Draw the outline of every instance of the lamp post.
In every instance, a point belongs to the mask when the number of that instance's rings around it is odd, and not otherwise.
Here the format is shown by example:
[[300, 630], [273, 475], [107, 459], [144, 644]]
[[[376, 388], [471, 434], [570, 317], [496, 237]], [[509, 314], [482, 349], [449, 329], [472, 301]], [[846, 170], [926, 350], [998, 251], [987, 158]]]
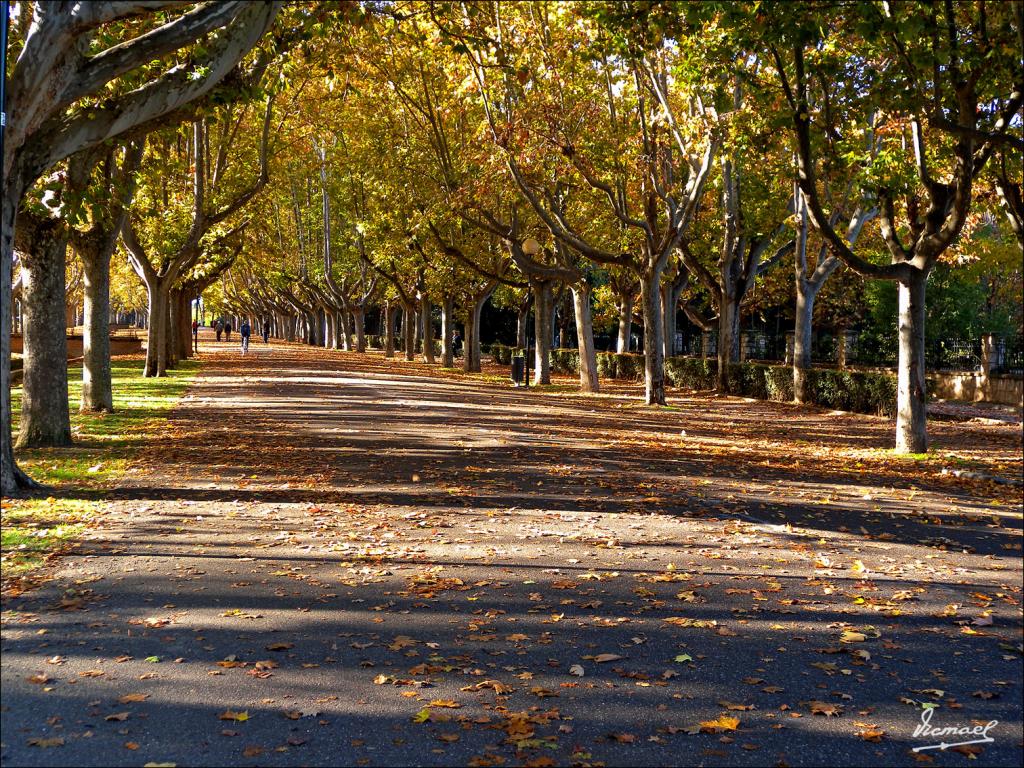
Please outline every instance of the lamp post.
[[[542, 245], [535, 237], [528, 237], [522, 244], [523, 252], [532, 259], [542, 251]], [[530, 342], [530, 335], [529, 312], [527, 315], [526, 340], [526, 348], [524, 351], [524, 357], [525, 377], [524, 384], [527, 389], [529, 386], [530, 368], [529, 364]], [[534, 306], [534, 313], [536, 313], [536, 306]]]

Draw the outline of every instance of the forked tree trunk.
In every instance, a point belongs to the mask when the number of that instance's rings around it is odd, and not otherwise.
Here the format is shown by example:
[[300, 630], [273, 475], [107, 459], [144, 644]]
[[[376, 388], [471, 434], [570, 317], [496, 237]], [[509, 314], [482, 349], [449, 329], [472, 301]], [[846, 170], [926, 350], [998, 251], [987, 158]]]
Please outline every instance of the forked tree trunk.
[[649, 405], [665, 405], [664, 363], [663, 348], [664, 350], [661, 315], [660, 271], [652, 270], [650, 274], [644, 275], [641, 279], [641, 295], [643, 306], [644, 333], [645, 383], [645, 402]]
[[449, 296], [444, 296], [441, 308], [441, 335], [442, 339], [441, 350], [441, 366], [445, 368], [454, 368], [453, 342], [454, 328], [454, 300]]
[[926, 453], [928, 448], [926, 412], [925, 353], [925, 302], [927, 273], [915, 269], [908, 283], [898, 282], [899, 306], [898, 326], [899, 346], [896, 439], [896, 452], [901, 453]]
[[22, 273], [23, 282], [24, 330], [23, 396], [17, 447], [55, 447], [72, 445], [68, 396], [66, 319], [65, 314], [65, 274], [68, 237], [63, 222], [47, 221], [37, 228], [30, 251], [23, 254]]
[[599, 391], [591, 307], [590, 301], [591, 287], [587, 282], [582, 281], [571, 286], [574, 304], [577, 339], [579, 355], [579, 371], [581, 392], [595, 393]]

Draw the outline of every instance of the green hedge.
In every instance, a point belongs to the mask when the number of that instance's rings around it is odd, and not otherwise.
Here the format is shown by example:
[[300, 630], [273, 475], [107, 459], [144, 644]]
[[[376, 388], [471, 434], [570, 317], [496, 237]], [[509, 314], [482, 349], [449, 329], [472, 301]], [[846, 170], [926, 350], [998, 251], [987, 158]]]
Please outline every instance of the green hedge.
[[521, 353], [521, 348], [513, 347], [501, 344], [495, 343], [490, 346], [489, 351], [496, 364], [503, 365], [510, 365], [512, 357], [514, 353]]
[[707, 359], [683, 357], [670, 357], [665, 360], [665, 372], [666, 378], [671, 385], [682, 389], [693, 390], [703, 390], [715, 388], [717, 366], [714, 359]]
[[645, 375], [645, 360], [643, 355], [630, 353], [616, 354], [616, 372], [617, 378], [623, 379], [638, 380], [643, 379]]
[[812, 401], [821, 406], [842, 410], [892, 416], [896, 413], [897, 385], [896, 376], [888, 373], [824, 369], [812, 369], [807, 372], [807, 381]]
[[550, 350], [550, 359], [551, 369], [556, 372], [567, 374], [579, 374], [579, 349], [559, 348]]
[[[895, 414], [897, 385], [895, 376], [891, 373], [826, 369], [811, 369], [806, 373], [810, 402], [827, 408], [889, 416]], [[790, 366], [753, 363], [736, 363], [729, 366], [727, 377], [728, 390], [735, 395], [784, 402], [793, 401], [793, 374]], [[666, 382], [677, 388], [688, 390], [708, 390], [716, 387], [717, 363], [715, 359], [679, 357], [665, 359]], [[598, 374], [600, 378], [640, 380], [644, 377], [644, 355], [600, 352], [596, 354]], [[552, 371], [568, 374], [579, 373], [579, 357], [577, 349], [552, 349], [551, 354]], [[513, 354], [522, 354], [521, 349], [494, 343], [490, 349], [496, 363], [510, 365]]]

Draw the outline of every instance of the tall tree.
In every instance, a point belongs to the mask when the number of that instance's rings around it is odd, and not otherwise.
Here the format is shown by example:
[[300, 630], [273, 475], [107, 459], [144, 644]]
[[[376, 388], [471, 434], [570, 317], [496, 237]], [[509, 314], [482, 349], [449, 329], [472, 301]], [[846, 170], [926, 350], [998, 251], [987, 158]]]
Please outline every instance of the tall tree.
[[[166, 22], [163, 14], [181, 8], [178, 2], [69, 4], [42, 0], [31, 5], [32, 18], [17, 50], [7, 92], [2, 168], [2, 206], [0, 210], [0, 306], [10, 307], [16, 215], [24, 195], [41, 175], [65, 158], [169, 113], [210, 92], [232, 71], [239, 60], [257, 43], [278, 12], [280, 4], [243, 2], [199, 3]], [[33, 484], [16, 466], [11, 439], [10, 380], [10, 313], [0, 312], [0, 432], [0, 492], [7, 494]], [[191, 56], [189, 65], [181, 66], [174, 54], [205, 36], [210, 42]], [[129, 21], [144, 16], [144, 31]]]
[[[925, 290], [929, 274], [966, 225], [976, 180], [998, 146], [1014, 146], [1024, 151], [1024, 141], [1009, 132], [1024, 100], [1024, 67], [1020, 67], [1024, 31], [1012, 6], [945, 2], [857, 7], [863, 12], [824, 23], [799, 15], [780, 22], [781, 38], [771, 43], [779, 81], [790, 109], [798, 159], [798, 182], [806, 200], [808, 218], [839, 258], [862, 275], [897, 282], [899, 297], [899, 345], [896, 450], [907, 454], [927, 451], [925, 364]], [[890, 136], [862, 181], [878, 196], [880, 229], [891, 261], [882, 265], [861, 257], [832, 225], [818, 181], [818, 167], [827, 146], [813, 138], [821, 122], [810, 92], [824, 80], [815, 76], [819, 57], [806, 52], [839, 50], [852, 36], [859, 41], [858, 57], [846, 59], [850, 76], [865, 80], [859, 99], [833, 107], [848, 112], [846, 123], [862, 130], [883, 128]], [[913, 177], [901, 172], [904, 163], [914, 170]]]

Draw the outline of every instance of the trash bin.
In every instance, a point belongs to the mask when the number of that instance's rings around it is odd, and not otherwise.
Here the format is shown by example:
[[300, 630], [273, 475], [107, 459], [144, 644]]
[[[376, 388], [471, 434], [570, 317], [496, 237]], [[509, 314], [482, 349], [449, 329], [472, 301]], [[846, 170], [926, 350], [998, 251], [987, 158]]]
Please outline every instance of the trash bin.
[[522, 356], [514, 356], [511, 360], [511, 380], [518, 386], [523, 385], [525, 380], [525, 358]]

